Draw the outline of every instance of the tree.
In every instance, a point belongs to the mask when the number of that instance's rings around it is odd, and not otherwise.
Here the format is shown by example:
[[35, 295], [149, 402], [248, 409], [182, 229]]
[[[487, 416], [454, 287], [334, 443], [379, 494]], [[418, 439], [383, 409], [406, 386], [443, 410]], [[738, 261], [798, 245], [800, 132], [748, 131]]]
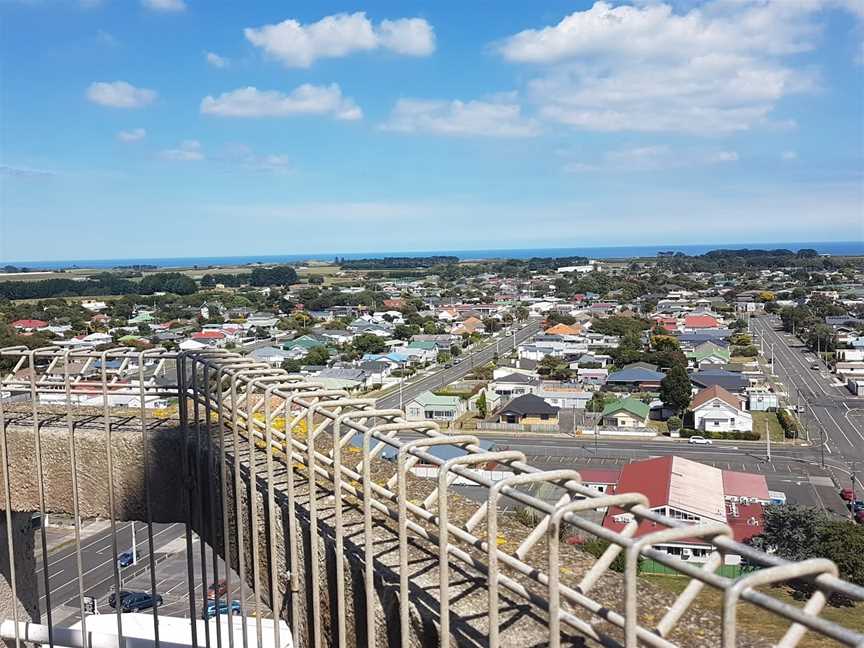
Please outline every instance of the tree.
[[286, 359], [282, 361], [281, 366], [282, 369], [290, 373], [296, 373], [300, 371], [302, 367], [302, 363], [298, 360], [294, 359]]
[[566, 362], [561, 358], [550, 355], [546, 355], [537, 365], [537, 370], [539, 374], [553, 380], [568, 380], [572, 375], [572, 371]]
[[680, 416], [685, 411], [689, 404], [691, 399], [691, 384], [690, 379], [685, 369], [679, 365], [675, 365], [669, 371], [661, 382], [660, 389], [660, 397], [664, 404]]
[[485, 390], [483, 390], [480, 395], [477, 401], [477, 406], [478, 412], [481, 417], [485, 419], [488, 414], [488, 404]]
[[324, 284], [324, 277], [320, 275], [313, 275], [308, 278], [308, 283], [314, 285], [320, 285]]
[[259, 267], [252, 270], [249, 280], [250, 285], [258, 287], [277, 286], [289, 285], [297, 282], [297, 275], [295, 270], [291, 266], [283, 265], [269, 268], [263, 268]]
[[354, 338], [351, 344], [354, 349], [361, 354], [365, 354], [369, 353], [374, 354], [380, 353], [386, 350], [387, 346], [382, 338], [374, 334], [364, 333]]
[[681, 419], [677, 416], [671, 416], [667, 421], [667, 426], [670, 431], [675, 431], [680, 429], [682, 425]]
[[328, 363], [330, 354], [327, 348], [323, 346], [318, 346], [309, 350], [303, 360], [303, 365], [325, 365]]

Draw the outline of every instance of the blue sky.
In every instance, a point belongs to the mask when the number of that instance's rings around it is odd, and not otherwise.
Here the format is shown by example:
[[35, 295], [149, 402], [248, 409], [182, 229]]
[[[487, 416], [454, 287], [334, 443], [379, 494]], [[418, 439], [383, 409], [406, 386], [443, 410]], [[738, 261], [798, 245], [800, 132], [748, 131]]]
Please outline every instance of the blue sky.
[[864, 3], [860, 0], [749, 0], [593, 2], [429, 2], [301, 3], [204, 0], [0, 0], [1, 113], [0, 118], [0, 260], [191, 256], [679, 243], [859, 240], [864, 237]]

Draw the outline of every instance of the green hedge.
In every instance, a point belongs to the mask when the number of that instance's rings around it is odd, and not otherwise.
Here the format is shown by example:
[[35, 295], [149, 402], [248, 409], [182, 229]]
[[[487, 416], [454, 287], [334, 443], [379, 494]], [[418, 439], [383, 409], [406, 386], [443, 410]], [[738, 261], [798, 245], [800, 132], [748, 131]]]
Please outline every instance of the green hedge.
[[684, 428], [678, 431], [682, 438], [688, 438], [692, 436], [702, 436], [706, 438], [722, 440], [734, 440], [755, 441], [760, 440], [760, 434], [749, 432], [732, 431], [726, 432], [710, 432]]
[[784, 436], [789, 439], [797, 438], [800, 434], [801, 431], [799, 422], [796, 417], [791, 414], [787, 409], [779, 409], [777, 412], [777, 417], [780, 424], [784, 431]]

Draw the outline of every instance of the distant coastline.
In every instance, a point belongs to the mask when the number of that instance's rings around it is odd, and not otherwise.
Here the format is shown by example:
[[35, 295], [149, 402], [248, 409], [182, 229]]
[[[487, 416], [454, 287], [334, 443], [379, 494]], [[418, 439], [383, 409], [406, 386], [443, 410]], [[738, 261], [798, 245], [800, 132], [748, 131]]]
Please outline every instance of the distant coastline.
[[161, 268], [180, 268], [222, 266], [239, 266], [257, 263], [295, 263], [305, 261], [331, 261], [336, 257], [348, 259], [402, 257], [416, 257], [437, 255], [457, 257], [461, 260], [518, 259], [581, 256], [600, 259], [655, 257], [661, 252], [679, 252], [689, 255], [699, 255], [715, 249], [786, 249], [794, 251], [804, 248], [811, 248], [822, 254], [837, 256], [864, 256], [864, 241], [848, 241], [844, 242], [801, 242], [665, 245], [576, 247], [468, 250], [437, 250], [370, 252], [340, 252], [297, 254], [154, 258], [92, 259], [54, 261], [0, 261], [0, 265], [11, 265], [24, 268], [51, 270], [79, 268], [96, 269], [110, 269], [125, 266], [153, 266]]

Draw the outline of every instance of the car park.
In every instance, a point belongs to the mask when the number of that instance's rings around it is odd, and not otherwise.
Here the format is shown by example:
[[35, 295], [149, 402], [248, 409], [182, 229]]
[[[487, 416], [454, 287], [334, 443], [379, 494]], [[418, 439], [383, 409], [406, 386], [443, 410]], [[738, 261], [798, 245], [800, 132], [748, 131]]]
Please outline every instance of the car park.
[[689, 437], [688, 442], [689, 444], [702, 445], [712, 445], [711, 439], [706, 438], [702, 436], [693, 436]]

